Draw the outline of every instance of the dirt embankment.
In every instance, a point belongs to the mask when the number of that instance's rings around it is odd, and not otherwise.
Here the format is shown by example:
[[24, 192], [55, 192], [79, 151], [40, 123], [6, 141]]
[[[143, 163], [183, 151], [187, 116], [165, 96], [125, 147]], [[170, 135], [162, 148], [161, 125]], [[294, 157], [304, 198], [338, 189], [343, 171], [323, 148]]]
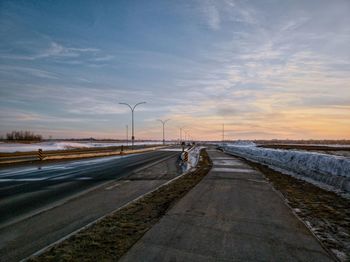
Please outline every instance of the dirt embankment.
[[350, 200], [342, 197], [332, 192], [327, 191], [304, 181], [275, 171], [264, 165], [245, 160], [248, 164], [261, 171], [277, 190], [282, 193], [287, 202], [320, 240], [325, 247], [337, 257], [340, 261], [350, 261]]
[[205, 150], [202, 150], [198, 168], [193, 172], [189, 173], [134, 202], [106, 217], [90, 227], [81, 231], [64, 241], [58, 244], [39, 256], [31, 259], [28, 261], [116, 261], [162, 217], [167, 211], [170, 208], [192, 188], [209, 172], [212, 164]]

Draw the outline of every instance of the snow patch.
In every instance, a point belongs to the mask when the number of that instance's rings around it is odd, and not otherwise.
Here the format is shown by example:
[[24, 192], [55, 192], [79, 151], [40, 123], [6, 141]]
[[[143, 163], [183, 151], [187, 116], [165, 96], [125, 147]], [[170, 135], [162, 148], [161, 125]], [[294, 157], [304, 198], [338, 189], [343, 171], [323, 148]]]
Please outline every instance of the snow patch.
[[240, 140], [236, 141], [232, 143], [224, 143], [220, 145], [222, 146], [238, 146], [251, 147], [255, 147], [256, 145], [255, 143], [250, 141], [249, 141]]
[[348, 260], [348, 256], [343, 252], [339, 250], [335, 249], [331, 249], [331, 250], [340, 261], [348, 261], [347, 258]]
[[[126, 145], [126, 143], [116, 142], [107, 143], [99, 142], [72, 142], [61, 141], [57, 142], [46, 142], [26, 144], [16, 143], [0, 143], [0, 152], [4, 153], [21, 152], [27, 152], [36, 151], [39, 149], [46, 151], [63, 150], [83, 148], [111, 147], [116, 146]], [[162, 144], [162, 142], [155, 142], [135, 142], [135, 145], [143, 145], [158, 144]], [[130, 141], [129, 144], [130, 146]]]
[[[201, 147], [195, 146], [188, 150], [185, 151], [188, 152], [188, 160], [185, 165], [185, 170], [190, 170], [192, 168], [197, 166], [199, 159], [200, 155], [200, 151], [206, 147]], [[182, 153], [182, 159], [184, 159], [183, 154], [185, 153]]]
[[293, 173], [301, 177], [330, 186], [336, 191], [348, 193], [350, 192], [350, 160], [344, 157], [318, 153], [293, 150], [271, 149], [252, 146], [243, 146], [235, 144], [230, 144], [222, 147], [223, 150], [236, 155], [249, 159], [249, 160], [261, 163], [266, 164], [275, 169], [278, 169], [285, 173], [286, 172]]

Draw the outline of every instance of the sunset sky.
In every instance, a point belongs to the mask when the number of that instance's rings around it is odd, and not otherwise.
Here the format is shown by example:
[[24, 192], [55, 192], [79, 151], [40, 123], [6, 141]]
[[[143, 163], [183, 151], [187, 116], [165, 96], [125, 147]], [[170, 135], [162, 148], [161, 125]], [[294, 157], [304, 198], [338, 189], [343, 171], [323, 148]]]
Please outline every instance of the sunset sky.
[[136, 139], [161, 139], [161, 125], [156, 119], [171, 119], [167, 125], [167, 138], [177, 139], [182, 126], [196, 139], [220, 140], [223, 122], [225, 126], [227, 139], [350, 139], [350, 0], [344, 0], [271, 0], [237, 1], [232, 0], [164, 1], [32, 1], [0, 0], [0, 136], [11, 130], [28, 130], [56, 138], [85, 137], [108, 138], [125, 138], [125, 125], [130, 125], [131, 116], [130, 109], [117, 103], [124, 102], [133, 104], [142, 101], [148, 102], [135, 110]]

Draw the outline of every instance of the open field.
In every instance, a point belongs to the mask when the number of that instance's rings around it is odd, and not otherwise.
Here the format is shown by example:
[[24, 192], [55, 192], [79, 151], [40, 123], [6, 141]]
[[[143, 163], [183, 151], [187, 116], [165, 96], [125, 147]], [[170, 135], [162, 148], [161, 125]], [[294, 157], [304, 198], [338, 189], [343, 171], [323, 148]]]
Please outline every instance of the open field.
[[350, 140], [343, 139], [341, 140], [285, 140], [274, 139], [270, 140], [251, 140], [255, 143], [261, 145], [306, 145], [323, 146], [321, 145], [328, 146], [346, 146], [350, 147]]
[[[47, 152], [53, 151], [78, 150], [92, 150], [100, 148], [118, 148], [122, 146], [126, 147], [131, 146], [131, 141], [127, 142], [118, 142], [108, 141], [110, 142], [98, 141], [93, 142], [85, 141], [46, 141], [44, 142], [32, 142], [28, 143], [20, 142], [0, 142], [0, 154], [13, 153], [17, 153], [34, 152], [40, 149]], [[134, 146], [140, 146], [159, 145], [163, 142], [156, 141], [135, 141]], [[166, 143], [169, 144], [174, 144], [172, 143]]]
[[350, 151], [350, 145], [310, 145], [290, 144], [273, 144], [271, 145], [259, 145], [259, 147], [269, 148], [282, 149], [290, 150], [291, 149], [303, 150], [312, 151]]
[[293, 150], [297, 150], [314, 152], [333, 155], [337, 156], [341, 156], [345, 157], [350, 158], [350, 145], [341, 145], [337, 144], [333, 145], [310, 145], [290, 144], [274, 144], [270, 145], [258, 145], [258, 147], [276, 149]]

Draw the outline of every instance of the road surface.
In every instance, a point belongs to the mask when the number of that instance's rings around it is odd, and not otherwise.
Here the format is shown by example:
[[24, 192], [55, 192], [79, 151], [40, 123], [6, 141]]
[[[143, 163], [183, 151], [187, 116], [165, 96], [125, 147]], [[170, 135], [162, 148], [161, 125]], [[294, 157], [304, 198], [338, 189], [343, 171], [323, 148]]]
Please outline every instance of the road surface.
[[156, 177], [143, 177], [141, 169], [158, 162], [171, 162], [172, 169], [176, 169], [176, 160], [180, 152], [168, 151], [155, 151], [155, 152], [133, 155], [73, 161], [62, 163], [44, 165], [41, 167], [33, 165], [23, 167], [0, 169], [0, 261], [16, 261], [26, 257], [49, 244], [74, 231], [160, 185], [176, 175], [176, 171], [173, 171], [173, 176], [169, 176], [167, 170], [161, 172], [164, 176], [158, 174]]

